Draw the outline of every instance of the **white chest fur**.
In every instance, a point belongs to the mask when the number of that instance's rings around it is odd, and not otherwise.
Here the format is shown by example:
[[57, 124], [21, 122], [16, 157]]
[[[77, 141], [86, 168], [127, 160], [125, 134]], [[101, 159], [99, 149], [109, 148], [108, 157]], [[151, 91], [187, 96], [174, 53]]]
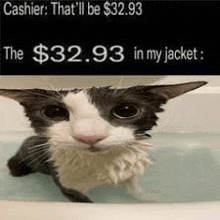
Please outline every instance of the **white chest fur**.
[[[132, 128], [119, 126], [115, 127], [100, 117], [99, 110], [90, 102], [87, 94], [83, 91], [76, 94], [69, 93], [63, 100], [70, 112], [70, 121], [63, 121], [55, 124], [48, 129], [48, 135], [50, 138], [50, 145], [51, 159], [56, 167], [59, 179], [63, 187], [72, 189], [76, 189], [80, 191], [85, 192], [97, 186], [116, 185], [124, 184], [127, 181], [144, 172], [148, 164], [150, 163], [147, 152], [149, 148], [149, 144], [145, 141], [136, 140], [133, 134], [134, 132]], [[95, 146], [105, 150], [97, 153], [88, 151], [89, 145], [79, 142], [76, 138], [78, 134], [91, 135], [104, 135], [105, 139], [94, 144]]]
[[132, 150], [129, 146], [128, 149], [122, 148], [111, 150], [101, 153], [93, 153], [80, 150], [72, 148], [65, 149], [62, 147], [53, 145], [51, 148], [51, 159], [54, 163], [57, 168], [58, 176], [61, 183], [63, 187], [75, 189], [85, 193], [89, 190], [98, 186], [120, 185], [125, 183], [136, 176], [144, 172], [150, 162], [147, 154], [145, 151], [139, 150], [143, 147], [147, 148], [146, 147], [146, 142], [145, 145], [136, 143], [137, 146]]

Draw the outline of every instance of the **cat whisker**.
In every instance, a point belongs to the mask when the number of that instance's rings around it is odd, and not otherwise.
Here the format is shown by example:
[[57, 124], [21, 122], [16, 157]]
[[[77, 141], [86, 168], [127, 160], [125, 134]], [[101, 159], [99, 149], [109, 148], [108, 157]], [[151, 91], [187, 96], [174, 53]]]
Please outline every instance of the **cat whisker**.
[[59, 140], [56, 138], [57, 139], [53, 139], [49, 140], [52, 142], [61, 143], [71, 144], [75, 144], [71, 141], [65, 140]]
[[[128, 89], [129, 90], [130, 89], [131, 91], [131, 88], [129, 87], [127, 88], [117, 89], [115, 93], [116, 95], [120, 96], [126, 93]], [[118, 94], [116, 93], [119, 92]]]
[[44, 149], [41, 149], [41, 151], [40, 150], [36, 152], [31, 153], [26, 157], [24, 158], [20, 161], [18, 162], [21, 163], [31, 158], [31, 157], [39, 155], [41, 152], [42, 150], [43, 154], [45, 151]]
[[22, 90], [25, 92], [32, 95], [36, 95], [44, 97], [48, 99], [50, 99], [57, 102], [62, 103], [58, 98], [54, 97], [44, 94], [43, 94], [39, 92], [34, 91], [36, 92], [34, 92], [29, 89], [25, 89], [27, 90]]
[[151, 136], [145, 133], [136, 133], [135, 135], [138, 140], [145, 140], [149, 138]]
[[122, 95], [129, 95], [127, 94], [131, 93], [137, 89], [139, 85], [135, 86], [122, 89], [122, 92], [118, 94], [119, 96]]
[[49, 143], [45, 143], [41, 144], [28, 147], [31, 149], [37, 148], [43, 146], [49, 145]]
[[135, 141], [131, 143], [124, 146], [123, 147], [127, 149], [129, 149], [133, 152], [134, 149], [139, 152], [144, 154], [148, 154], [149, 147], [147, 146], [151, 146], [149, 143], [149, 145], [145, 143], [141, 144], [140, 143], [139, 141]]
[[48, 146], [43, 146], [33, 149], [28, 148], [30, 149], [28, 149], [29, 153], [32, 153], [30, 154], [37, 152], [42, 151], [40, 150], [44, 150], [48, 148]]
[[120, 87], [124, 79], [125, 78], [121, 78], [119, 81], [119, 83], [115, 86], [114, 93], [115, 95], [117, 92], [117, 91]]
[[121, 148], [126, 149], [124, 150], [131, 152], [129, 153], [133, 153], [132, 149], [134, 149], [130, 146], [133, 144], [126, 144], [122, 142], [118, 142], [114, 143], [112, 146], [111, 144], [111, 148], [113, 148], [117, 149]]
[[[48, 158], [49, 155], [48, 154], [46, 154], [41, 157], [40, 161], [36, 164], [36, 166], [33, 168], [34, 171], [44, 161], [44, 162], [48, 161], [47, 157]], [[46, 158], [47, 160], [45, 160]], [[39, 159], [40, 157], [38, 158]], [[45, 160], [45, 161], [44, 160]]]
[[32, 146], [29, 146], [28, 149], [29, 153], [33, 153], [47, 148], [49, 147], [49, 143], [45, 143], [41, 144]]
[[47, 81], [49, 80], [47, 80], [43, 77], [42, 76], [42, 80], [47, 83], [51, 90], [55, 91], [60, 97], [64, 97], [59, 91], [59, 90], [55, 88], [52, 84]]
[[27, 164], [27, 165], [31, 165], [32, 164], [41, 158], [45, 157], [46, 158], [45, 156], [48, 156], [48, 152], [44, 152], [44, 153], [40, 155], [33, 160], [32, 160], [28, 163]]

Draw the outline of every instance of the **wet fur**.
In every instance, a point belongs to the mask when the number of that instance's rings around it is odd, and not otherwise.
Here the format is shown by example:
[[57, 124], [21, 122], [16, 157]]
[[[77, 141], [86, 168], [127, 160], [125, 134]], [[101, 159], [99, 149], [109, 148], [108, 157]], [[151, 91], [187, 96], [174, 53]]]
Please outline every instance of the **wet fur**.
[[[93, 201], [84, 194], [94, 187], [102, 186], [123, 185], [130, 191], [137, 193], [141, 192], [138, 182], [139, 176], [146, 171], [150, 163], [149, 155], [148, 155], [150, 147], [147, 140], [150, 136], [147, 132], [155, 126], [158, 118], [155, 114], [164, 110], [160, 107], [170, 99], [206, 84], [206, 82], [195, 82], [185, 84], [162, 86], [137, 86], [124, 89], [115, 89], [107, 87], [84, 89], [75, 89], [71, 91], [56, 91], [35, 89], [27, 90], [0, 90], [0, 94], [18, 101], [24, 107], [26, 116], [30, 119], [32, 128], [33, 127], [37, 135], [29, 138], [25, 140], [18, 152], [8, 162], [8, 166], [13, 176], [21, 176], [36, 172], [52, 175], [55, 182], [66, 197], [75, 202], [91, 202]], [[105, 150], [99, 152], [91, 152], [85, 149], [87, 146], [76, 141], [73, 137], [80, 129], [94, 130], [94, 134], [106, 130], [108, 137], [96, 145]], [[131, 103], [142, 109], [142, 113], [137, 117], [126, 120], [113, 117], [112, 112], [113, 107], [125, 103]], [[67, 108], [70, 113], [70, 118], [60, 122], [49, 120], [40, 114], [41, 110], [49, 105], [56, 105], [62, 107]]]

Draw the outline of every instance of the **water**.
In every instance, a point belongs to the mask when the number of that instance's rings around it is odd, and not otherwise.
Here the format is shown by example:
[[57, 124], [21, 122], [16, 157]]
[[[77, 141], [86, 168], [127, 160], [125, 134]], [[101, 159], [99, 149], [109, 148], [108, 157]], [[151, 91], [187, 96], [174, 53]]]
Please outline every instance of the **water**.
[[[181, 134], [168, 133], [166, 134], [154, 134], [152, 141], [155, 147], [150, 155], [153, 162], [148, 171], [141, 177], [141, 184], [143, 191], [142, 198], [135, 198], [131, 195], [127, 193], [124, 187], [96, 188], [92, 190], [87, 194], [97, 203], [135, 203], [158, 202], [166, 202], [170, 203], [220, 201], [220, 134], [210, 133], [201, 133], [189, 134], [185, 133]], [[40, 201], [50, 202], [48, 201], [67, 202], [69, 201], [62, 195], [50, 176], [39, 174], [33, 174], [22, 177], [14, 177], [10, 176], [6, 163], [7, 159], [11, 157], [17, 150], [21, 142], [22, 138], [14, 138], [10, 141], [9, 135], [1, 136], [0, 143], [0, 200]]]

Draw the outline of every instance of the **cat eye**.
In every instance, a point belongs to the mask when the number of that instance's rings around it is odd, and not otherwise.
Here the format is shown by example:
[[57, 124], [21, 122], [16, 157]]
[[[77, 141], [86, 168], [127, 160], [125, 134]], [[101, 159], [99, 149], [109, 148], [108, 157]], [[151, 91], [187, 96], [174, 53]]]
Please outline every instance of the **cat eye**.
[[137, 106], [130, 104], [121, 104], [123, 105], [116, 106], [113, 110], [113, 114], [115, 117], [123, 119], [124, 118], [131, 118], [135, 117], [140, 114], [140, 110]]
[[47, 118], [54, 120], [59, 120], [57, 121], [65, 120], [69, 118], [69, 114], [68, 110], [62, 107], [54, 105], [50, 105], [46, 107], [42, 112], [43, 115]]

